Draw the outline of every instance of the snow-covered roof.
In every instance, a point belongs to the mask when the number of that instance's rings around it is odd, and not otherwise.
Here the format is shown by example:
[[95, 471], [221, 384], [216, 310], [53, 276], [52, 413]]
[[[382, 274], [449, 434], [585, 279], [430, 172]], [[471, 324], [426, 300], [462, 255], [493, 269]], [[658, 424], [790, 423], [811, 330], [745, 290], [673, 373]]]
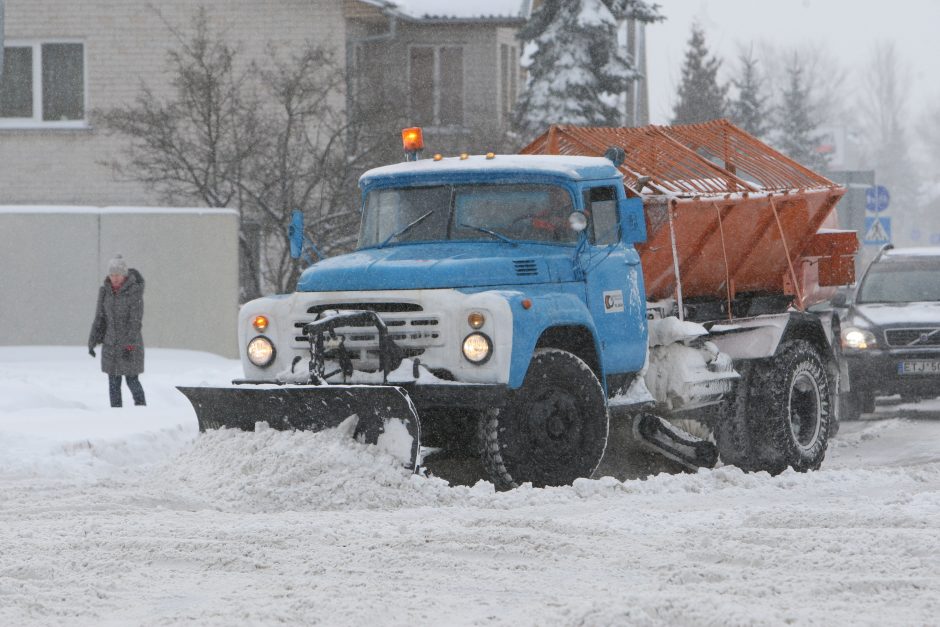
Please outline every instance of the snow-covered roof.
[[539, 155], [497, 155], [491, 159], [480, 154], [463, 159], [457, 157], [445, 158], [438, 161], [431, 159], [423, 159], [411, 162], [404, 162], [375, 168], [362, 175], [360, 182], [364, 184], [377, 178], [394, 177], [433, 177], [437, 175], [449, 176], [462, 173], [477, 173], [481, 172], [494, 175], [509, 175], [521, 173], [561, 176], [575, 180], [588, 180], [622, 176], [608, 159], [599, 157]]
[[374, 0], [368, 3], [385, 9], [403, 18], [422, 21], [500, 21], [527, 20], [531, 14], [532, 0]]
[[113, 206], [104, 207], [94, 206], [48, 205], [0, 205], [0, 214], [85, 214], [89, 213], [112, 214], [229, 214], [239, 215], [235, 209], [222, 208], [176, 207], [135, 207]]

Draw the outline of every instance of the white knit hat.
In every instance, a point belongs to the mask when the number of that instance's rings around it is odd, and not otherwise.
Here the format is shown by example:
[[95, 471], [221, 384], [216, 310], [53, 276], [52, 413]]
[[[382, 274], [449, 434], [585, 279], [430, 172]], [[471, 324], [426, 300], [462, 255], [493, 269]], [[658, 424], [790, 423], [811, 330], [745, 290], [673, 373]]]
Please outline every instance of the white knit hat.
[[128, 267], [121, 254], [118, 254], [108, 262], [108, 275], [119, 275], [126, 276], [128, 273]]

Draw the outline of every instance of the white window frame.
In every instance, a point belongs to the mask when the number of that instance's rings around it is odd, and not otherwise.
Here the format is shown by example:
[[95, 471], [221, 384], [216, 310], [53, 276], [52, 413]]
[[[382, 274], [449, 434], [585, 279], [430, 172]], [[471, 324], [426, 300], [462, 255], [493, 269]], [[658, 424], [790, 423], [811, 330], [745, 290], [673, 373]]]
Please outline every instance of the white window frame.
[[[467, 91], [467, 73], [466, 54], [468, 46], [462, 42], [436, 44], [427, 43], [416, 43], [408, 46], [407, 78], [409, 88], [411, 84], [411, 50], [415, 48], [428, 48], [433, 49], [433, 122], [429, 128], [436, 130], [450, 130], [454, 129], [461, 130], [467, 127], [466, 95]], [[441, 94], [441, 84], [442, 80], [440, 64], [441, 48], [461, 48], [461, 54], [462, 92], [460, 96], [464, 105], [461, 122], [455, 125], [444, 125], [440, 124]]]
[[[3, 42], [4, 48], [23, 47], [32, 47], [32, 90], [33, 118], [6, 118], [0, 117], [0, 129], [84, 129], [89, 127], [87, 116], [88, 112], [88, 84], [87, 45], [84, 40], [69, 38], [55, 38], [51, 39], [35, 39], [23, 40], [19, 39], [7, 40]], [[79, 120], [55, 121], [43, 121], [42, 100], [42, 46], [48, 44], [82, 44], [82, 71], [83, 75], [82, 94], [84, 119]]]

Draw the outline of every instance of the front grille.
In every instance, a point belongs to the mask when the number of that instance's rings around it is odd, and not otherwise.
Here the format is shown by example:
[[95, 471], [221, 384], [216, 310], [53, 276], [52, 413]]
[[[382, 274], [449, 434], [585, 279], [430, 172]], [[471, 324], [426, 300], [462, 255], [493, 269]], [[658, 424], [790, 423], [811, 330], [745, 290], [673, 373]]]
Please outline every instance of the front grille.
[[513, 263], [515, 267], [516, 274], [519, 276], [533, 276], [538, 275], [538, 267], [536, 261], [531, 259], [527, 259], [525, 260], [514, 260]]
[[375, 302], [371, 303], [335, 303], [311, 306], [306, 313], [317, 314], [330, 310], [366, 310], [383, 313], [417, 312], [424, 311], [420, 305], [412, 303], [380, 302]]
[[[320, 313], [333, 310], [371, 310], [378, 313], [388, 329], [388, 335], [402, 350], [406, 357], [420, 357], [428, 347], [442, 345], [444, 341], [439, 316], [426, 313], [420, 305], [409, 303], [340, 303], [318, 304], [307, 309], [308, 317], [295, 320], [296, 333], [293, 344], [295, 349], [305, 349], [309, 347], [309, 340], [301, 331], [307, 323], [314, 321]], [[338, 347], [341, 337], [356, 369], [366, 371], [375, 371], [379, 365], [379, 335], [374, 326], [366, 324], [345, 326], [336, 328], [337, 339], [325, 338], [325, 348], [328, 352]]]
[[893, 329], [885, 331], [887, 345], [895, 347], [917, 347], [940, 346], [940, 327], [927, 328]]

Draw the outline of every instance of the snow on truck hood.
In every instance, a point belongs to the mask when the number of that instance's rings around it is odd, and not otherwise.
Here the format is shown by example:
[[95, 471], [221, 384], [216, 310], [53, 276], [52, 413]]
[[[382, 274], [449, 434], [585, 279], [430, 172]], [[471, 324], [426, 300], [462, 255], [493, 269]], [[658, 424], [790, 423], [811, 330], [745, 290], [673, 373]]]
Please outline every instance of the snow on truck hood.
[[365, 249], [349, 254], [322, 260], [304, 271], [297, 284], [297, 292], [362, 290], [459, 288], [573, 281], [574, 277], [572, 262], [574, 246], [524, 244], [514, 248], [498, 242], [488, 243], [409, 244]]

